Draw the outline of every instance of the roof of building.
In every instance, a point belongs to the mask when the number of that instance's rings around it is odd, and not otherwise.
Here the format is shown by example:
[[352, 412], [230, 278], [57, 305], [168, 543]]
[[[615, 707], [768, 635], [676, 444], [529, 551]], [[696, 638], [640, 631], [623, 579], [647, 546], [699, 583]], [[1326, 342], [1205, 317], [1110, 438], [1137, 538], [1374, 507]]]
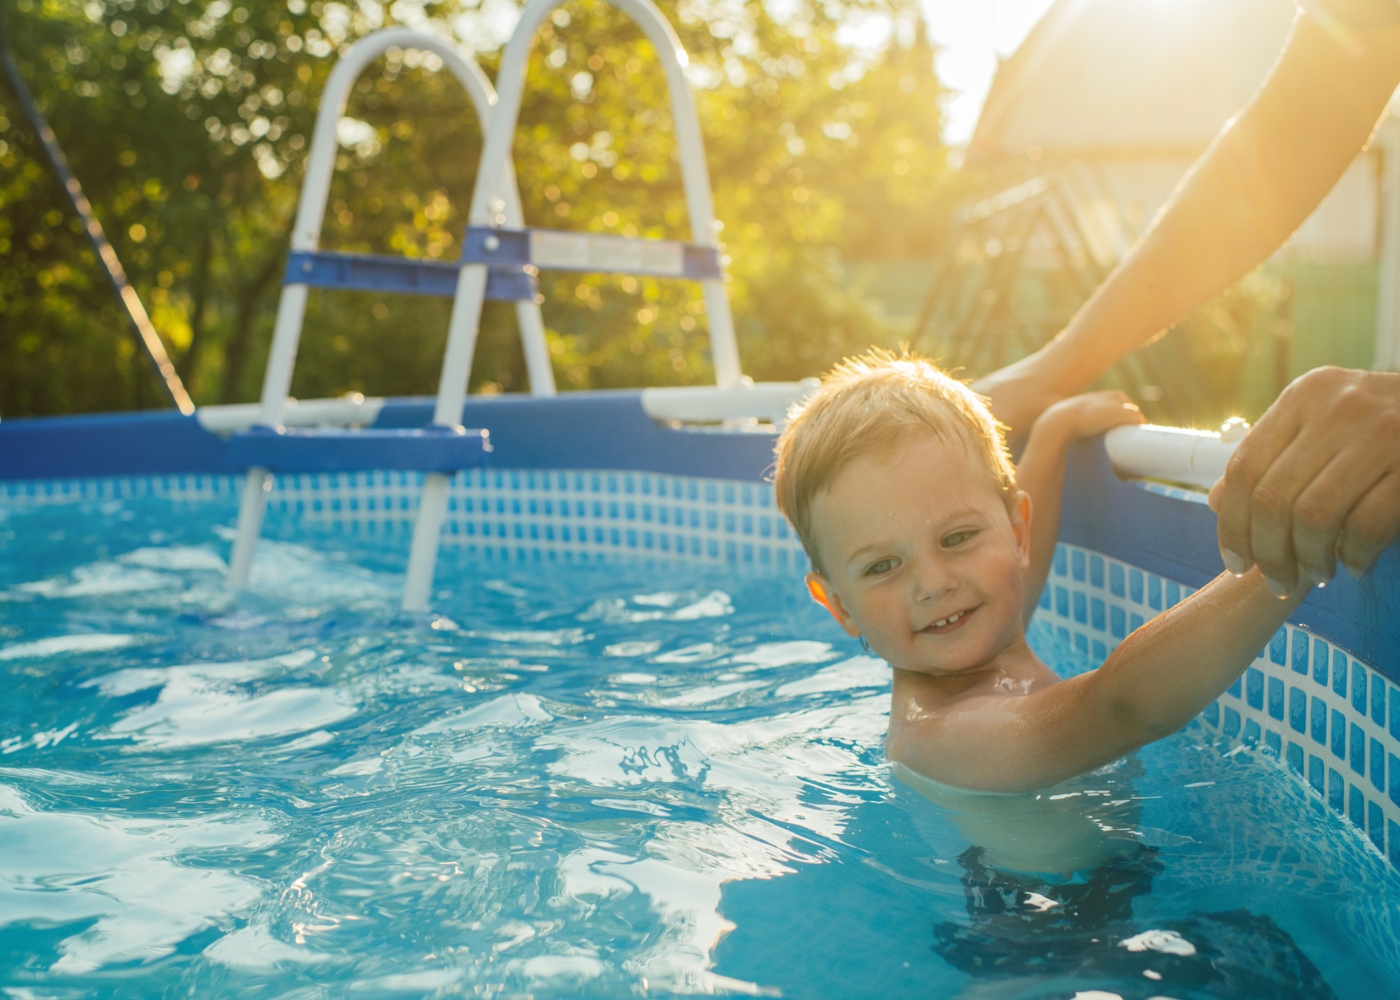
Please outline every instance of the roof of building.
[[1007, 156], [1024, 156], [1033, 146], [1049, 153], [1088, 155], [1196, 156], [1247, 101], [1277, 58], [1296, 10], [1293, 0], [1056, 0], [1019, 48], [998, 69], [968, 151], [968, 162], [988, 162]]

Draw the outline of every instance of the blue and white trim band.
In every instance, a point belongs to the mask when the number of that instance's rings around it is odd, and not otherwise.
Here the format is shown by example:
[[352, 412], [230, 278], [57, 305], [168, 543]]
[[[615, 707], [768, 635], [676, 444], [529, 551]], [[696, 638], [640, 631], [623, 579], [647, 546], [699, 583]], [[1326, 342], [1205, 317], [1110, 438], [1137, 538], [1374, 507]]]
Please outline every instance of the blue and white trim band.
[[[771, 484], [626, 471], [474, 469], [451, 476], [442, 543], [496, 559], [512, 561], [590, 560], [636, 556], [806, 571], [808, 563], [799, 541], [777, 509]], [[301, 523], [366, 537], [410, 537], [421, 491], [423, 476], [415, 471], [379, 471], [276, 475], [268, 509]], [[184, 500], [236, 499], [243, 477], [190, 475], [91, 480], [0, 483], [0, 501], [25, 506], [150, 497]]]
[[[1400, 868], [1400, 689], [1370, 666], [1307, 629], [1288, 624], [1281, 628], [1239, 679], [1197, 718], [1209, 731], [1278, 760], [1300, 782]], [[1097, 665], [1131, 632], [1157, 613], [1190, 596], [1192, 589], [1087, 549], [1058, 544], [1051, 574], [1039, 606], [1059, 637]]]
[[[584, 560], [629, 554], [805, 571], [806, 560], [800, 544], [775, 506], [772, 485], [622, 471], [475, 469], [451, 478], [441, 544], [508, 561]], [[410, 534], [422, 478], [407, 472], [333, 476], [288, 476], [279, 478], [269, 506], [307, 521], [362, 535]]]

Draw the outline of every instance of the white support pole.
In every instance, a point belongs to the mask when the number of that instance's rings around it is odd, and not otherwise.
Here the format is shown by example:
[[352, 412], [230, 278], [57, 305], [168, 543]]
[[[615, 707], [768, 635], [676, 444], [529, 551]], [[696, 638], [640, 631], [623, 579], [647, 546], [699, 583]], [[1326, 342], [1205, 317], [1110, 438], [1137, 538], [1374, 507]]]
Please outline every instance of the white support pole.
[[[496, 193], [515, 191], [511, 175], [511, 154], [525, 83], [528, 57], [538, 26], [563, 0], [529, 0], [505, 49], [497, 77], [500, 86], [485, 136], [468, 221], [470, 226], [495, 226], [512, 223], [512, 207]], [[657, 53], [667, 77], [693, 243], [718, 248], [717, 232], [700, 128], [685, 70], [688, 60], [675, 32], [651, 0], [609, 0], [641, 26]], [[485, 265], [466, 265], [461, 270], [433, 422], [454, 427], [460, 420], [478, 331], [486, 277]], [[403, 603], [405, 611], [426, 611], [447, 499], [446, 477], [428, 476], [414, 529]], [[704, 282], [717, 384], [724, 389], [739, 387], [742, 378], [729, 303], [723, 282]], [[534, 354], [540, 372], [549, 363], [542, 322], [535, 328], [534, 319], [524, 308], [517, 310], [528, 360]], [[532, 371], [532, 390], [538, 390]]]
[[[469, 264], [461, 268], [454, 302], [433, 422], [439, 425], [452, 427], [459, 425], [478, 332], [487, 276], [486, 264]], [[446, 512], [448, 481], [445, 475], [434, 473], [426, 476], [415, 521], [406, 576], [402, 609], [411, 612], [426, 611], [432, 585], [441, 528]]]
[[286, 406], [309, 290], [306, 284], [290, 284], [283, 287], [278, 306], [261, 395], [260, 423], [269, 427], [279, 426]]
[[[287, 285], [282, 289], [274, 330], [273, 341], [265, 372], [259, 417], [260, 425], [272, 427], [280, 425], [289, 389], [293, 365], [308, 293], [307, 285]], [[246, 587], [257, 542], [260, 536], [271, 479], [265, 469], [251, 468], [246, 475], [227, 583], [229, 589], [240, 590]]]
[[425, 476], [410, 550], [409, 567], [406, 577], [402, 609], [409, 612], [423, 612], [428, 610], [441, 528], [445, 517], [449, 480], [443, 473], [430, 473]]
[[[516, 318], [527, 370], [531, 394], [536, 397], [557, 395], [546, 334], [539, 302], [533, 299], [517, 301], [515, 305]], [[523, 229], [525, 225], [513, 164], [505, 179], [505, 226], [515, 229]]]
[[743, 384], [743, 378], [734, 325], [726, 289], [723, 281], [707, 280], [702, 285], [706, 306], [712, 357], [717, 387], [723, 389], [737, 389]]
[[448, 337], [432, 423], [447, 427], [459, 426], [475, 348], [487, 277], [487, 266], [483, 264], [470, 264], [461, 268], [449, 326]]
[[227, 584], [231, 589], [240, 590], [246, 588], [250, 574], [254, 552], [259, 538], [264, 517], [267, 491], [271, 484], [271, 477], [267, 470], [257, 467], [248, 469], [241, 498], [237, 532], [230, 560]]
[[557, 392], [553, 374], [552, 364], [540, 307], [536, 301], [517, 301], [516, 306], [516, 318], [521, 337], [531, 394], [535, 396], [554, 396]]

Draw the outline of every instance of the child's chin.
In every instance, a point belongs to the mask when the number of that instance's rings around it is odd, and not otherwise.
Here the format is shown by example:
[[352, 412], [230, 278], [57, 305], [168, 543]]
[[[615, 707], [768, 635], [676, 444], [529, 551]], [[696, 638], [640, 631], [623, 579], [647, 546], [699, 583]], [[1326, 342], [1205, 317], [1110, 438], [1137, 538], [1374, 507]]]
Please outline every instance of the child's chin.
[[900, 668], [916, 673], [936, 678], [949, 678], [973, 672], [983, 667], [983, 661], [970, 658], [966, 661], [960, 660], [955, 661], [919, 662], [911, 666]]

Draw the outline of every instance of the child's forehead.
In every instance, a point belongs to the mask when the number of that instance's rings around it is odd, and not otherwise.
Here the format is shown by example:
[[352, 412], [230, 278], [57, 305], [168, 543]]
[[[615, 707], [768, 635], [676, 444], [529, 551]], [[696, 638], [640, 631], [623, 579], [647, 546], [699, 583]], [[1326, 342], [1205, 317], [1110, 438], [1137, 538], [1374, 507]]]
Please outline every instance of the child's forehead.
[[935, 507], [947, 502], [963, 505], [973, 495], [999, 495], [995, 478], [984, 462], [967, 442], [929, 430], [908, 432], [858, 456], [837, 471], [825, 488], [814, 495], [814, 508], [841, 508], [854, 513], [861, 507], [898, 505], [902, 500]]
[[965, 436], [948, 430], [925, 427], [906, 427], [892, 433], [887, 437], [873, 440], [868, 448], [836, 473], [833, 482], [853, 467], [868, 466], [887, 466], [895, 478], [914, 478], [927, 473], [931, 467], [956, 475], [974, 470], [989, 473], [985, 461]]

